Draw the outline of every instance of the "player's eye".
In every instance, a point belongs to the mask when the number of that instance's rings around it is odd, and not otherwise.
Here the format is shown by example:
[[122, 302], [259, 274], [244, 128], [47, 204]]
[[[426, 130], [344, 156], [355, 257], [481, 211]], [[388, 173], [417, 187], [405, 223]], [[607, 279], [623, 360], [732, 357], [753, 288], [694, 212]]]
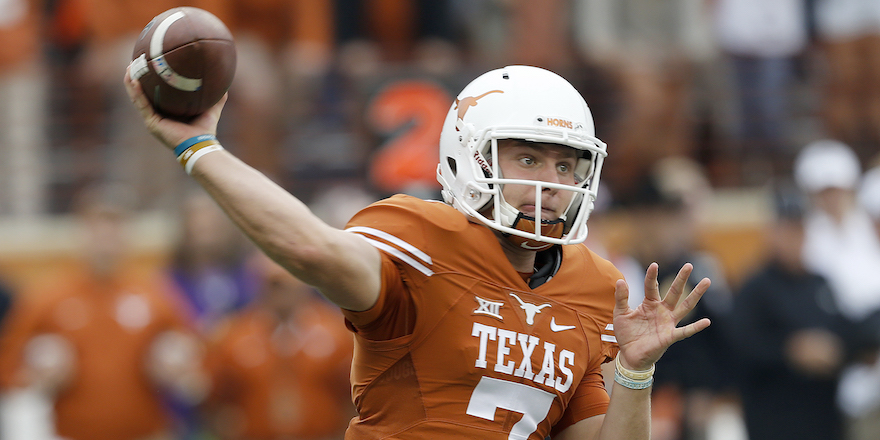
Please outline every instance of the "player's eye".
[[524, 156], [520, 158], [520, 163], [524, 165], [533, 165], [536, 163], [535, 159], [529, 156]]

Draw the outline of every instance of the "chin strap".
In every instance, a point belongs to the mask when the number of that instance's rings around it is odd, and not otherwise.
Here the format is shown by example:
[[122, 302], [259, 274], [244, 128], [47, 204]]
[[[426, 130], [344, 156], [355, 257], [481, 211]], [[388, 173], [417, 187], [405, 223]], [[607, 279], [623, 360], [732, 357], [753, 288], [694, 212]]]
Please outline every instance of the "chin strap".
[[[546, 250], [553, 246], [553, 244], [511, 234], [506, 234], [506, 238], [519, 247], [529, 250], [540, 251]], [[541, 220], [540, 232], [542, 236], [559, 239], [564, 234], [565, 226], [565, 220], [561, 219], [553, 220]], [[522, 212], [519, 212], [511, 227], [517, 230], [533, 234], [537, 230], [536, 221], [534, 217], [524, 215]]]

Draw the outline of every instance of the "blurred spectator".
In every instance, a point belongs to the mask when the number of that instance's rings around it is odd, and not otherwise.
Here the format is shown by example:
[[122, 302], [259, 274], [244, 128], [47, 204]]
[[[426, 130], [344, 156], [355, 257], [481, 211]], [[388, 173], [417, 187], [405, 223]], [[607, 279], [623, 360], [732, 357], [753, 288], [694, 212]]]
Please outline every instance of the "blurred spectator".
[[40, 51], [41, 21], [41, 2], [36, 0], [9, 0], [0, 2], [0, 95], [0, 216], [32, 217], [45, 211], [48, 172], [45, 168], [47, 162], [45, 106], [46, 80], [43, 58]]
[[[708, 276], [712, 281], [712, 285], [694, 311], [682, 320], [681, 324], [687, 324], [701, 317], [709, 317], [713, 323], [709, 328], [688, 339], [688, 343], [671, 347], [665, 354], [655, 375], [652, 435], [654, 439], [698, 439], [704, 437], [714, 411], [722, 401], [718, 399], [729, 385], [726, 381], [730, 374], [720, 329], [726, 319], [730, 309], [731, 294], [719, 262], [715, 256], [698, 248], [701, 210], [712, 191], [701, 167], [692, 160], [671, 156], [657, 163], [641, 182], [635, 199], [629, 201], [635, 220], [633, 243], [633, 253], [643, 268], [653, 261], [659, 264], [659, 282], [661, 290], [670, 284], [677, 273], [676, 269], [685, 263], [692, 263], [694, 268], [691, 279], [698, 280]], [[630, 302], [640, 303], [644, 296], [643, 283], [637, 283], [630, 288]], [[694, 285], [685, 285], [685, 291], [689, 291]]]
[[787, 174], [793, 153], [790, 134], [794, 108], [792, 104], [798, 66], [798, 57], [804, 53], [808, 42], [807, 16], [805, 0], [719, 0], [714, 2], [715, 31], [718, 43], [730, 64], [736, 106], [733, 120], [732, 147], [729, 159], [743, 167], [738, 174], [748, 183], [758, 183], [752, 179], [773, 177], [767, 174]]
[[844, 339], [852, 335], [843, 316], [837, 311], [835, 298], [827, 281], [806, 268], [801, 259], [804, 236], [803, 218], [806, 210], [806, 201], [801, 193], [782, 187], [774, 193], [775, 217], [765, 230], [769, 261], [746, 281], [735, 298], [733, 311], [728, 322], [728, 340], [737, 360], [735, 370], [750, 440], [773, 440], [787, 438], [826, 440], [843, 439], [843, 417], [835, 403], [837, 385], [846, 355]]
[[5, 393], [14, 394], [24, 388], [53, 403], [56, 434], [71, 440], [133, 440], [166, 436], [173, 431], [172, 423], [162, 404], [162, 394], [193, 403], [200, 401], [207, 392], [207, 377], [201, 369], [201, 345], [186, 327], [178, 305], [174, 302], [170, 283], [127, 263], [130, 252], [126, 245], [126, 225], [130, 204], [130, 193], [119, 187], [109, 186], [84, 192], [75, 206], [82, 229], [82, 262], [58, 278], [47, 291], [23, 293], [6, 323], [0, 344], [0, 382]]
[[824, 80], [824, 100], [822, 106], [826, 128], [830, 136], [849, 144], [863, 161], [876, 152], [880, 141], [880, 55], [880, 3], [875, 0], [816, 0], [816, 15], [817, 35], [825, 57], [823, 66]]
[[873, 311], [880, 309], [880, 278], [876, 277], [876, 268], [880, 266], [880, 243], [867, 213], [857, 202], [856, 191], [861, 175], [860, 162], [851, 148], [845, 144], [832, 140], [819, 140], [808, 145], [799, 153], [794, 165], [795, 178], [799, 186], [810, 197], [811, 207], [806, 219], [806, 232], [803, 256], [806, 266], [811, 270], [826, 277], [832, 286], [843, 314], [853, 320], [861, 320]]
[[349, 375], [353, 343], [352, 337], [345, 329], [342, 316], [339, 310], [319, 297], [314, 289], [295, 278], [260, 252], [255, 252], [251, 260], [262, 278], [259, 299], [247, 310], [228, 319], [219, 329], [209, 351], [209, 358], [215, 386], [206, 407], [210, 425], [217, 436], [223, 440], [340, 439], [354, 410], [350, 397]]
[[256, 286], [255, 276], [246, 266], [246, 239], [210, 197], [199, 191], [188, 194], [182, 208], [181, 234], [174, 250], [170, 269], [173, 280], [182, 293], [196, 327], [201, 333], [207, 335], [214, 331], [214, 326], [227, 315], [243, 308], [251, 302], [255, 294]]
[[[846, 318], [859, 325], [866, 338], [863, 350], [875, 350], [880, 342], [880, 279], [876, 276], [880, 261], [880, 241], [869, 216], [857, 201], [856, 191], [861, 175], [860, 162], [851, 148], [842, 142], [831, 140], [819, 140], [808, 145], [799, 153], [794, 165], [795, 178], [798, 184], [810, 197], [811, 207], [805, 222], [805, 239], [802, 257], [807, 268], [828, 280], [835, 295], [839, 309]], [[849, 366], [843, 373], [839, 403], [848, 417], [848, 437], [852, 439], [876, 438], [875, 426], [880, 426], [880, 399], [867, 398], [878, 394], [877, 390], [864, 385], [850, 386], [854, 382], [863, 382], [862, 376], [877, 362], [867, 351], [862, 363]]]
[[608, 139], [609, 145], [614, 145], [614, 163], [610, 162], [603, 172], [614, 192], [622, 197], [636, 190], [635, 185], [657, 159], [670, 156], [696, 157], [696, 130], [702, 97], [698, 91], [704, 63], [710, 59], [714, 51], [710, 36], [708, 16], [700, 0], [678, 0], [663, 2], [648, 0], [575, 0], [572, 5], [573, 30], [578, 51], [588, 60], [613, 73], [621, 90], [620, 114]]

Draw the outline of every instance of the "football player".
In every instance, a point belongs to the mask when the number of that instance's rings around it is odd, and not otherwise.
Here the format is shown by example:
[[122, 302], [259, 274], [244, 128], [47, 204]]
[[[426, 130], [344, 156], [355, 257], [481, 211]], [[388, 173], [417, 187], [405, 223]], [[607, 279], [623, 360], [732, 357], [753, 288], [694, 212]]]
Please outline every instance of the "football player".
[[[580, 94], [562, 77], [537, 67], [509, 66], [483, 74], [464, 88], [449, 110], [442, 129], [438, 173], [444, 201], [426, 201], [401, 194], [376, 203], [356, 214], [343, 231], [321, 222], [302, 202], [226, 151], [213, 138], [224, 101], [188, 124], [160, 118], [150, 107], [138, 84], [126, 75], [126, 88], [152, 134], [176, 153], [181, 164], [263, 251], [300, 279], [319, 288], [326, 297], [341, 307], [356, 341], [352, 371], [353, 398], [359, 414], [350, 424], [346, 438], [553, 439], [648, 439], [650, 428], [650, 391], [655, 363], [670, 345], [709, 326], [708, 318], [680, 328], [676, 325], [695, 305], [711, 282], [703, 278], [689, 294], [682, 291], [693, 266], [686, 263], [663, 298], [658, 290], [656, 263], [647, 268], [645, 301], [634, 310], [627, 305], [628, 289], [619, 271], [583, 245], [607, 147], [595, 137], [591, 112]], [[615, 384], [610, 396], [605, 388], [600, 367], [604, 362], [615, 362]]]

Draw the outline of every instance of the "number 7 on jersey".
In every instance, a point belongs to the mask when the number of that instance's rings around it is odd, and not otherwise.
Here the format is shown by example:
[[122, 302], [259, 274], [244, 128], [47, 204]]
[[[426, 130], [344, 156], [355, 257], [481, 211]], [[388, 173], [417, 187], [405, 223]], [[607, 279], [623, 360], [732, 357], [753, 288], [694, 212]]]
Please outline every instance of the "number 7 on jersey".
[[494, 420], [496, 409], [502, 409], [523, 414], [522, 419], [513, 426], [509, 435], [508, 440], [526, 440], [537, 428], [538, 424], [546, 418], [554, 399], [555, 395], [537, 388], [518, 383], [483, 376], [475, 388], [470, 399], [466, 414], [489, 420]]

